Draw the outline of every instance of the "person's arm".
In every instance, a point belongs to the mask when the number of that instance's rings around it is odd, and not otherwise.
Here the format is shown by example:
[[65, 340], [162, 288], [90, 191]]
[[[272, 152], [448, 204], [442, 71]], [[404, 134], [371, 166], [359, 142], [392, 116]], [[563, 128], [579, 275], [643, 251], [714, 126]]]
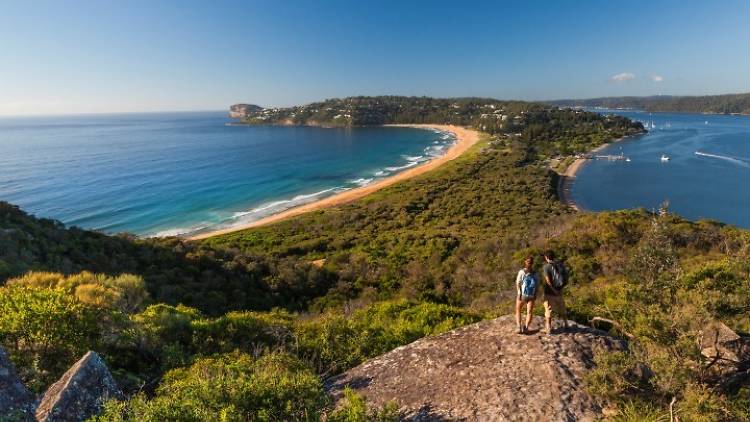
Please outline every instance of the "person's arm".
[[521, 290], [521, 286], [523, 279], [523, 270], [520, 270], [517, 275], [516, 280], [517, 296], [520, 297], [522, 292]]

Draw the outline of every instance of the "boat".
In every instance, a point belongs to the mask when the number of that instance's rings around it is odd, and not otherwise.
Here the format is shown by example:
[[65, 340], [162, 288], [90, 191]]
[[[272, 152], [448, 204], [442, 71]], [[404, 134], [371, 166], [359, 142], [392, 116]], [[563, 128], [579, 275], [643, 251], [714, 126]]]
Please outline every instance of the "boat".
[[666, 162], [670, 161], [670, 157], [666, 156], [668, 155], [662, 154], [661, 159], [662, 162]]

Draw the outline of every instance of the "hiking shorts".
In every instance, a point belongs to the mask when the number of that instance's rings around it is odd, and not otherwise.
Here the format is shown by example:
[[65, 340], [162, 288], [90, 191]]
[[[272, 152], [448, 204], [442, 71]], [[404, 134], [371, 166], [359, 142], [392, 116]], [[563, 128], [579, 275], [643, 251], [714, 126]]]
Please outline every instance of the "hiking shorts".
[[556, 316], [565, 316], [565, 305], [562, 293], [559, 295], [545, 295], [544, 299], [545, 317], [550, 317], [554, 314]]
[[517, 300], [523, 303], [527, 303], [536, 299], [536, 296], [532, 296], [518, 295], [517, 298]]

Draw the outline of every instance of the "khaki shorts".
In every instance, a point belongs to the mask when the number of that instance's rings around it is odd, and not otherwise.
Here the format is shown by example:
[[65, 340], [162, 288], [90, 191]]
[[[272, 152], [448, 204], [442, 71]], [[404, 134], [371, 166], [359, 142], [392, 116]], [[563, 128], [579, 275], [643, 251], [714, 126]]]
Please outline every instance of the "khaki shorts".
[[562, 294], [555, 296], [549, 295], [545, 295], [544, 300], [545, 316], [550, 318], [553, 314], [559, 317], [564, 317], [566, 314], [564, 299]]

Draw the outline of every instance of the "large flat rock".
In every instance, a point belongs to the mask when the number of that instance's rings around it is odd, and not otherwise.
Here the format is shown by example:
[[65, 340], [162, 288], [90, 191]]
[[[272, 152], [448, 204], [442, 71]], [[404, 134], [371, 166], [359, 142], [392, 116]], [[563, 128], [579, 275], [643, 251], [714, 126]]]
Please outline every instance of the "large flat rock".
[[[549, 335], [534, 332], [524, 335], [516, 334], [514, 318], [510, 315], [456, 329], [444, 334], [420, 340], [368, 361], [328, 381], [326, 387], [335, 399], [340, 399], [346, 386], [360, 393], [372, 404], [378, 406], [394, 400], [408, 419], [418, 421], [436, 420], [497, 421], [553, 421], [594, 420], [601, 416], [601, 409], [583, 389], [583, 376], [593, 365], [593, 355], [597, 349], [625, 349], [626, 343], [610, 336], [605, 332], [571, 322], [568, 332]], [[542, 318], [536, 318], [532, 327], [542, 327]]]

